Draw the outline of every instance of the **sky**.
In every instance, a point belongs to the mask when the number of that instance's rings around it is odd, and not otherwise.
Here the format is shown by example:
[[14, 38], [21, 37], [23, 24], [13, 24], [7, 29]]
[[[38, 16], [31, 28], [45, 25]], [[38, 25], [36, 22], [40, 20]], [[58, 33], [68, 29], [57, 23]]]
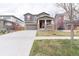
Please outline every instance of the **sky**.
[[75, 0], [0, 0], [0, 15], [14, 15], [19, 18], [23, 20], [24, 16], [22, 16], [26, 13], [28, 13], [37, 14], [42, 12], [46, 12], [50, 14], [52, 15], [50, 16], [53, 16], [57, 13], [62, 13], [65, 11], [61, 8], [57, 7], [55, 3], [65, 3], [63, 2], [68, 3], [72, 3], [70, 2], [74, 3], [78, 3], [79, 1], [77, 0], [73, 1]]
[[57, 13], [62, 12], [63, 9], [62, 8], [58, 8], [55, 3], [0, 3], [0, 14], [3, 15], [14, 15], [23, 20], [24, 15], [23, 17], [23, 15], [26, 13], [38, 14], [42, 12], [46, 12], [50, 14], [52, 16], [54, 16], [56, 12]]

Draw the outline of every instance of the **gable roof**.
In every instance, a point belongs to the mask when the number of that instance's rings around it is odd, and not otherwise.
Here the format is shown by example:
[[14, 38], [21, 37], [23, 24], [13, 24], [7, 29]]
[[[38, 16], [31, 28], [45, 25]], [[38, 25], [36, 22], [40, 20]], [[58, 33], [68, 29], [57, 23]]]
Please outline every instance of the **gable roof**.
[[48, 13], [44, 12], [40, 13], [36, 16], [38, 16], [42, 14], [50, 15]]
[[44, 17], [40, 17], [37, 19], [44, 18], [47, 17], [45, 18], [55, 19], [53, 17], [47, 16], [42, 16]]
[[[33, 15], [37, 16], [42, 15], [40, 14], [45, 14], [49, 15], [49, 14], [45, 12], [41, 12], [41, 13], [35, 15], [34, 13]], [[32, 15], [31, 13], [25, 13], [24, 16], [27, 15]]]
[[24, 16], [27, 15], [33, 15], [30, 13], [25, 13]]

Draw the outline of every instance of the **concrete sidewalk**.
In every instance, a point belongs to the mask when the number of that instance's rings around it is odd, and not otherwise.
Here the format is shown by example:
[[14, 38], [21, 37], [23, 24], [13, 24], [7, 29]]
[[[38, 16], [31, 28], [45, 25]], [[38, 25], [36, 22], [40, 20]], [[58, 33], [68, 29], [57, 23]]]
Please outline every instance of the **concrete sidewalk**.
[[[38, 36], [34, 39], [37, 40], [48, 39], [71, 39], [71, 37], [69, 36]], [[78, 35], [77, 37], [74, 37], [74, 39], [79, 39]]]
[[30, 52], [32, 45], [36, 35], [36, 30], [29, 30], [25, 31], [21, 31], [8, 34], [0, 36], [0, 56], [28, 56]]

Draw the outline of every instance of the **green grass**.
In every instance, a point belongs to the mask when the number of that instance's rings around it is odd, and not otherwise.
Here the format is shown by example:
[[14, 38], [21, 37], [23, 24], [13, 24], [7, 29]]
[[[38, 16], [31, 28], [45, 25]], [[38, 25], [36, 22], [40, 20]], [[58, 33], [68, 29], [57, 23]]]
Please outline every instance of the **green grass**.
[[[70, 36], [70, 32], [57, 31], [37, 31], [36, 37], [37, 36]], [[74, 33], [75, 36], [79, 36], [79, 31], [77, 31], [75, 32]]]
[[0, 31], [0, 35], [6, 34], [1, 32]]
[[71, 47], [71, 41], [69, 40], [63, 40], [59, 39], [61, 40], [35, 40], [33, 44], [32, 48], [30, 52], [30, 56], [79, 56], [79, 40], [75, 40], [73, 41], [72, 50]]

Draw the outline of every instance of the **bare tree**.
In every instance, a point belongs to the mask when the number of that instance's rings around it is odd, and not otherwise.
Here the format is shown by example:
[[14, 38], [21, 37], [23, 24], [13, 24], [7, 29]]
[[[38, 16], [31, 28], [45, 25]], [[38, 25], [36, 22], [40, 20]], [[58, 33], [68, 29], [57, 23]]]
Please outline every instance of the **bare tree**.
[[78, 15], [79, 13], [78, 9], [76, 9], [78, 6], [78, 4], [70, 3], [57, 3], [58, 6], [62, 7], [65, 11], [66, 15], [67, 14], [70, 21], [71, 27], [71, 36], [70, 34], [71, 38], [71, 48], [72, 50], [72, 46], [74, 37], [74, 27], [73, 20], [77, 17], [77, 13]]
[[72, 21], [74, 20], [73, 15], [74, 14], [73, 11], [74, 7], [73, 9], [73, 4], [71, 3], [59, 3], [61, 4], [56, 4], [61, 7], [65, 10], [65, 12], [68, 16], [67, 17], [69, 18], [71, 25], [71, 39], [74, 39], [74, 36], [73, 25]]

